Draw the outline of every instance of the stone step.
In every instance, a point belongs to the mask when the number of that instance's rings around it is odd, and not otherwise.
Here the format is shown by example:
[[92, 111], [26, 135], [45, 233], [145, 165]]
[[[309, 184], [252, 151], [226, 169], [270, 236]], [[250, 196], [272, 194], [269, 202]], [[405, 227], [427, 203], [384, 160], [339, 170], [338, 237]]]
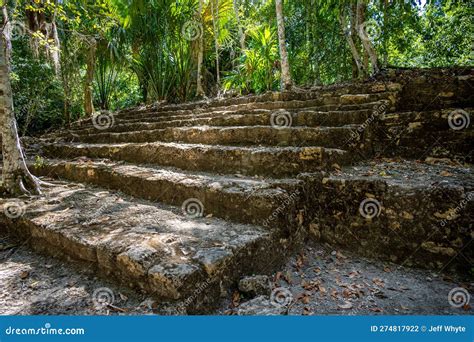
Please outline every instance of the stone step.
[[[185, 215], [178, 209], [129, 198], [119, 193], [114, 193], [98, 188], [88, 188], [76, 183], [53, 182], [54, 187], [45, 189], [45, 197], [16, 200], [0, 199], [0, 227], [28, 241], [33, 248], [43, 252], [88, 262], [103, 274], [134, 288], [142, 289], [162, 301], [174, 301], [182, 309], [192, 313], [204, 313], [219, 300], [222, 290], [234, 284], [241, 276], [261, 272], [268, 273], [284, 260], [288, 244], [278, 233], [258, 226], [231, 223], [214, 218], [193, 218]], [[8, 212], [19, 214], [14, 218], [6, 216]]]
[[[255, 224], [285, 229], [293, 224], [296, 214], [293, 208], [298, 201], [300, 192], [301, 182], [294, 179], [277, 180], [230, 176], [222, 176], [204, 173], [193, 173], [170, 168], [157, 168], [149, 166], [139, 166], [106, 160], [87, 160], [69, 161], [47, 160], [40, 165], [34, 163], [31, 168], [36, 175], [70, 180], [76, 182], [93, 184], [114, 190], [118, 190], [129, 195], [149, 200], [177, 206], [185, 205], [186, 201], [192, 200], [198, 203], [204, 216], [210, 215], [238, 222]], [[283, 204], [284, 210], [278, 210]]]
[[468, 272], [472, 267], [474, 256], [472, 245], [473, 238], [474, 206], [474, 184], [472, 167], [440, 163], [409, 161], [399, 161], [390, 159], [344, 168], [338, 174], [320, 175], [307, 175], [302, 178], [306, 181], [307, 187], [305, 192], [308, 196], [308, 206], [314, 208], [314, 221], [310, 228], [318, 239], [356, 252], [367, 257], [387, 260], [408, 266], [424, 267], [439, 271], [455, 271]]
[[274, 100], [266, 102], [256, 102], [244, 104], [231, 105], [224, 107], [211, 108], [207, 107], [190, 110], [181, 110], [159, 111], [153, 110], [138, 112], [140, 113], [133, 112], [120, 115], [120, 119], [133, 119], [139, 116], [143, 118], [149, 115], [156, 117], [164, 117], [172, 115], [202, 114], [207, 113], [218, 113], [224, 111], [235, 111], [268, 110], [276, 110], [281, 109], [292, 110], [311, 107], [332, 106], [359, 105], [385, 100], [390, 100], [394, 103], [396, 94], [395, 92], [385, 92], [376, 94], [349, 94], [333, 96], [324, 96], [312, 99], [304, 100], [298, 100], [282, 101]]
[[[189, 119], [199, 117], [239, 114], [253, 114], [264, 113], [268, 111], [273, 112], [280, 110], [286, 110], [292, 112], [308, 109], [315, 111], [347, 111], [365, 109], [372, 109], [379, 106], [381, 103], [385, 103], [388, 109], [394, 109], [395, 95], [383, 96], [378, 94], [374, 95], [359, 95], [362, 97], [350, 97], [340, 103], [335, 101], [323, 100], [297, 101], [287, 102], [279, 101], [264, 103], [252, 103], [245, 106], [232, 106], [210, 110], [206, 109], [192, 110], [186, 110], [163, 112], [150, 111], [136, 112], [131, 112], [126, 115], [110, 114], [106, 114], [106, 116], [113, 116], [113, 121], [117, 123], [130, 123], [164, 121], [178, 119]], [[72, 129], [79, 129], [92, 126], [92, 119], [85, 119], [72, 125]], [[104, 121], [108, 124], [111, 120], [108, 118]]]
[[380, 128], [376, 138], [379, 141], [375, 142], [381, 147], [381, 154], [384, 156], [396, 155], [411, 158], [417, 158], [430, 156], [441, 158], [455, 158], [470, 163], [474, 162], [472, 145], [474, 144], [474, 127], [470, 123], [470, 119], [474, 113], [474, 108], [447, 108], [442, 110], [434, 110], [418, 112], [409, 112], [391, 113], [385, 116], [380, 122]]
[[234, 98], [223, 99], [219, 98], [194, 102], [190, 102], [181, 104], [154, 104], [138, 108], [134, 108], [122, 111], [118, 114], [123, 115], [138, 113], [142, 113], [148, 111], [161, 112], [183, 110], [193, 110], [208, 109], [217, 110], [224, 107], [248, 105], [254, 103], [264, 103], [282, 101], [282, 102], [301, 101], [305, 101], [326, 98], [339, 98], [344, 95], [343, 101], [347, 101], [353, 95], [355, 99], [359, 95], [378, 95], [383, 94], [379, 97], [384, 97], [383, 93], [396, 94], [402, 90], [402, 84], [391, 82], [371, 82], [364, 84], [351, 84], [315, 87], [309, 90], [282, 92], [269, 92], [261, 95], [253, 96], [242, 96]]
[[[208, 108], [225, 107], [233, 105], [239, 105], [258, 102], [279, 101], [308, 100], [320, 97], [325, 97], [346, 95], [369, 94], [374, 94], [386, 92], [398, 92], [402, 90], [402, 85], [396, 82], [377, 81], [365, 83], [338, 84], [329, 86], [317, 86], [310, 89], [306, 89], [295, 91], [273, 92], [268, 92], [264, 94], [258, 95], [241, 96], [232, 98], [219, 98], [179, 104], [162, 104], [147, 106], [144, 110], [151, 108], [161, 111], [174, 110], [193, 109], [206, 107]], [[132, 110], [125, 112], [131, 112]]]
[[309, 110], [317, 112], [335, 112], [364, 110], [373, 110], [383, 104], [389, 111], [394, 109], [392, 102], [387, 100], [378, 101], [356, 104], [334, 105], [334, 104], [314, 106], [303, 106], [300, 108], [284, 108], [276, 106], [272, 109], [256, 108], [258, 109], [233, 108], [227, 108], [223, 110], [211, 112], [203, 111], [190, 111], [180, 114], [174, 113], [170, 113], [166, 115], [161, 115], [162, 113], [151, 112], [147, 114], [142, 114], [127, 118], [114, 117], [114, 121], [118, 122], [127, 123], [152, 122], [160, 122], [181, 119], [189, 119], [207, 117], [215, 117], [222, 116], [227, 117], [231, 115], [239, 115], [272, 114], [282, 110], [285, 110], [293, 114], [302, 111]]
[[[151, 112], [140, 112], [130, 117], [125, 117], [110, 113], [105, 113], [106, 116], [113, 116], [114, 125], [110, 125], [110, 127], [99, 127], [102, 129], [109, 129], [115, 126], [115, 123], [119, 124], [162, 123], [172, 121], [184, 121], [197, 119], [201, 119], [223, 117], [227, 117], [231, 115], [252, 115], [268, 113], [272, 111], [266, 109], [248, 110], [244, 109], [230, 110], [221, 109], [223, 110], [213, 112], [191, 111], [182, 111], [170, 112], [165, 115], [161, 113]], [[80, 121], [77, 125], [72, 125], [70, 131], [79, 131], [84, 128], [91, 127], [95, 128], [92, 121], [89, 119]]]
[[[47, 135], [54, 138], [64, 137], [70, 139], [76, 136], [109, 132], [126, 132], [133, 131], [162, 129], [172, 127], [189, 127], [202, 125], [227, 127], [232, 126], [255, 126], [270, 125], [272, 121], [272, 111], [256, 111], [256, 112], [240, 114], [230, 114], [210, 116], [206, 114], [203, 116], [192, 116], [188, 119], [175, 119], [153, 122], [154, 121], [144, 122], [140, 121], [134, 122], [117, 122], [109, 128], [102, 131], [92, 126], [88, 128], [75, 129], [63, 132]], [[306, 110], [290, 113], [293, 127], [302, 126], [314, 127], [319, 126], [327, 126], [336, 127], [351, 124], [362, 124], [373, 114], [373, 109], [362, 109], [364, 110], [342, 111], [331, 111], [327, 112], [310, 110]]]
[[206, 102], [189, 103], [178, 105], [151, 105], [144, 107], [121, 111], [116, 114], [121, 118], [146, 115], [151, 113], [160, 116], [160, 115], [181, 114], [204, 112], [218, 112], [223, 110], [254, 109], [258, 108], [263, 109], [270, 109], [275, 110], [279, 103], [285, 109], [300, 108], [310, 106], [357, 104], [373, 101], [388, 100], [394, 102], [400, 89], [399, 85], [394, 88], [386, 89], [383, 91], [367, 93], [362, 91], [358, 93], [345, 92], [347, 93], [338, 92], [334, 93], [322, 91], [323, 92], [302, 93], [292, 96], [288, 94], [276, 93], [265, 95], [256, 100], [244, 97], [221, 101], [219, 99]]
[[344, 150], [319, 147], [248, 147], [168, 143], [122, 144], [89, 144], [67, 143], [42, 143], [42, 151], [48, 157], [66, 159], [81, 157], [110, 159], [116, 161], [124, 161], [132, 163], [157, 165], [179, 168], [183, 170], [204, 171], [216, 173], [233, 174], [239, 173], [252, 176], [258, 175], [280, 178], [298, 174], [302, 172], [311, 172], [323, 169], [331, 168], [333, 164], [347, 165], [356, 160], [359, 156]]
[[322, 127], [316, 128], [300, 127], [244, 126], [219, 127], [200, 126], [196, 127], [177, 127], [154, 130], [135, 131], [119, 133], [109, 133], [91, 134], [74, 137], [73, 141], [89, 143], [134, 143], [157, 142], [179, 142], [191, 144], [220, 145], [237, 145], [241, 146], [250, 145], [279, 146], [320, 146], [334, 148], [341, 148], [346, 147], [345, 142], [351, 139], [355, 134], [357, 127], [350, 126], [340, 127]]

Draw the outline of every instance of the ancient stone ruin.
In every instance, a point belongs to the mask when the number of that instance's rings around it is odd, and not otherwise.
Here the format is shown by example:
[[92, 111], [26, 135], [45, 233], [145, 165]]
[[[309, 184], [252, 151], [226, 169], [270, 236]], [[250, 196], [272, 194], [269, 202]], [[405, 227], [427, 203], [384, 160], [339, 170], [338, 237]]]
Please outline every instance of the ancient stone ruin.
[[14, 205], [11, 212], [0, 212], [0, 225], [25, 240], [36, 250], [62, 258], [80, 260], [94, 265], [97, 272], [133, 288], [142, 289], [164, 302], [175, 303], [185, 313], [203, 313], [218, 305], [222, 291], [234, 287], [242, 277], [255, 274], [271, 274], [308, 239], [329, 243], [362, 256], [435, 271], [467, 274], [472, 271], [473, 206], [472, 145], [473, 69], [426, 70], [391, 70], [370, 81], [252, 96], [227, 98], [181, 104], [159, 104], [112, 113], [102, 112], [90, 119], [75, 123], [71, 129], [54, 132], [41, 138], [24, 140], [32, 171], [55, 185], [45, 189], [45, 196], [31, 199], [0, 199], [0, 205]]

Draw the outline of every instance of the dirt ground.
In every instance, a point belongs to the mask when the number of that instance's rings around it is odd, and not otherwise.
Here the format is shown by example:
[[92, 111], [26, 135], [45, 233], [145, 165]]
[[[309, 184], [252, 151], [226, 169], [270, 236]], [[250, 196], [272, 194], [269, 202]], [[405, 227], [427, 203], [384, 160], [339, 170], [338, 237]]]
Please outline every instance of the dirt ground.
[[[451, 306], [447, 297], [452, 289], [463, 287], [472, 294], [474, 284], [467, 281], [414, 269], [400, 268], [396, 265], [370, 261], [321, 245], [308, 245], [299, 255], [290, 260], [282, 270], [270, 277], [272, 287], [283, 289], [285, 295], [290, 297], [286, 305], [276, 310], [279, 314], [302, 315], [344, 314], [348, 315], [401, 314], [409, 315], [420, 314], [451, 315], [474, 314], [469, 302], [458, 308]], [[145, 315], [158, 313], [160, 304], [145, 294], [134, 291], [94, 275], [94, 271], [86, 265], [44, 256], [31, 251], [26, 244], [22, 244], [7, 236], [0, 236], [0, 314], [5, 315]], [[274, 313], [275, 306], [270, 296], [260, 297], [248, 303], [252, 299], [236, 291], [223, 304], [216, 314]]]
[[[459, 297], [459, 288], [463, 288], [462, 293], [466, 291], [472, 295], [474, 284], [466, 273], [464, 280], [458, 277], [432, 273], [425, 270], [405, 268], [395, 264], [379, 262], [358, 257], [347, 252], [336, 250], [328, 245], [314, 244], [306, 246], [302, 252], [287, 263], [285, 267], [270, 279], [272, 290], [270, 297], [258, 297], [246, 303], [235, 294], [222, 311], [227, 314], [253, 314], [262, 312], [295, 315], [430, 315], [461, 315], [474, 313], [469, 300]], [[465, 304], [459, 307], [451, 306], [449, 297]], [[288, 304], [282, 309], [278, 304]]]

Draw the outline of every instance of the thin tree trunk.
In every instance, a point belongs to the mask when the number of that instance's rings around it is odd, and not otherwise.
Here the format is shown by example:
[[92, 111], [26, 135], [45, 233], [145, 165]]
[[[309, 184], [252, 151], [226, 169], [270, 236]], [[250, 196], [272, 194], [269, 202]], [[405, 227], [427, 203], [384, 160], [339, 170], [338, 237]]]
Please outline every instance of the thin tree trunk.
[[[29, 39], [30, 47], [35, 57], [39, 59], [40, 53], [40, 46], [44, 47], [44, 54], [53, 64], [57, 76], [60, 76], [60, 42], [57, 29], [56, 20], [58, 0], [54, 0], [54, 11], [50, 19], [44, 14], [45, 8], [45, 0], [39, 0], [36, 4], [29, 3], [38, 9], [36, 10], [25, 9], [27, 28], [31, 33]], [[40, 33], [42, 37], [37, 36], [36, 33]], [[50, 41], [53, 41], [53, 46], [50, 46]]]
[[284, 19], [283, 11], [282, 0], [275, 0], [278, 32], [279, 45], [281, 61], [281, 84], [282, 90], [289, 90], [292, 86], [292, 82], [288, 57], [286, 46], [285, 32]]
[[58, 0], [54, 0], [54, 5], [55, 7], [53, 15], [51, 19], [51, 33], [52, 39], [54, 43], [54, 46], [51, 52], [51, 54], [55, 70], [56, 75], [59, 76], [61, 72], [61, 68], [60, 57], [61, 46], [56, 22], [57, 10], [56, 6], [58, 6]]
[[203, 11], [203, 0], [199, 0], [199, 5], [198, 9], [199, 11], [198, 16], [199, 14], [199, 20], [202, 28], [201, 33], [199, 37], [198, 57], [197, 66], [197, 74], [196, 95], [198, 97], [204, 97], [205, 93], [202, 84], [202, 70], [204, 55], [204, 33], [202, 13]]
[[[350, 7], [350, 32], [350, 37], [358, 53], [360, 51], [357, 42], [353, 39], [357, 40], [358, 36], [357, 31], [357, 22], [356, 17], [357, 9], [357, 5], [356, 3], [352, 3]], [[362, 70], [361, 71], [354, 57], [353, 60], [352, 67], [352, 71], [353, 79], [355, 79], [365, 77]]]
[[[211, 6], [212, 18], [214, 34], [215, 51], [216, 57], [216, 80], [218, 91], [220, 90], [220, 73], [219, 52], [219, 42], [218, 44], [219, 32], [218, 24], [219, 16], [218, 8], [219, 4], [217, 0], [211, 0]], [[215, 5], [214, 2], [215, 1]]]
[[96, 50], [97, 44], [95, 39], [91, 38], [88, 42], [89, 43], [89, 47], [87, 59], [87, 68], [85, 77], [84, 88], [84, 109], [86, 116], [90, 116], [94, 113], [93, 98], [93, 82], [95, 67], [96, 54]]
[[239, 5], [238, 0], [233, 0], [234, 13], [237, 21], [238, 32], [239, 36], [239, 41], [242, 55], [244, 53], [242, 52], [246, 49], [245, 42], [245, 34], [242, 27], [240, 19], [239, 9]]
[[353, 61], [355, 62], [359, 77], [363, 74], [363, 64], [356, 46], [354, 42], [353, 37], [351, 34], [350, 30], [348, 29], [344, 14], [341, 10], [339, 16], [339, 20], [342, 27], [343, 32], [346, 38], [346, 40], [350, 48], [353, 57]]
[[363, 26], [365, 18], [366, 7], [366, 3], [362, 0], [358, 0], [357, 3], [358, 33], [365, 51], [370, 59], [374, 73], [379, 73], [379, 68], [377, 55], [372, 43], [365, 33], [363, 32], [364, 28]]
[[69, 101], [70, 95], [70, 88], [68, 76], [64, 73], [60, 76], [62, 76], [63, 89], [64, 99], [64, 105], [63, 107], [65, 123], [66, 123], [66, 127], [69, 128], [71, 123], [70, 104], [70, 99]]
[[22, 194], [41, 194], [40, 181], [29, 172], [25, 160], [18, 133], [13, 106], [13, 99], [10, 80], [10, 61], [9, 63], [11, 49], [10, 30], [10, 24], [8, 20], [8, 14], [7, 9], [4, 5], [2, 8], [3, 20], [3, 30], [0, 35], [0, 118], [2, 141], [3, 165], [2, 182], [2, 187], [8, 192], [15, 195]]
[[382, 67], [386, 69], [388, 62], [388, 34], [387, 29], [388, 31], [388, 0], [380, 0], [382, 1], [383, 11], [383, 54]]
[[[32, 11], [27, 8], [26, 10], [25, 8], [25, 13], [27, 26], [29, 31], [34, 32], [40, 30], [40, 24], [38, 21], [38, 16], [36, 11]], [[37, 38], [35, 37], [29, 37], [29, 42], [30, 48], [35, 58], [39, 58], [39, 42]], [[31, 5], [34, 3], [30, 3]]]

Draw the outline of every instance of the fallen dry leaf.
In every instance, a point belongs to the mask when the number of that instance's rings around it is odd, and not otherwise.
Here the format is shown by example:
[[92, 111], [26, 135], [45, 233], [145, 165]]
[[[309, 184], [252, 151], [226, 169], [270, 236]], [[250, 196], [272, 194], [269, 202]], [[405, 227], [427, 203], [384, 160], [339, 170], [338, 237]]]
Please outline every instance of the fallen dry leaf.
[[327, 292], [326, 288], [320, 285], [319, 284], [318, 289], [321, 295], [325, 295]]
[[240, 304], [240, 293], [237, 291], [236, 290], [233, 294], [232, 299], [232, 304], [234, 307], [238, 307]]
[[374, 278], [372, 281], [374, 284], [380, 287], [385, 287], [385, 284], [383, 280], [379, 278]]
[[440, 175], [444, 177], [450, 177], [454, 175], [448, 171], [444, 170], [440, 172]]
[[360, 275], [360, 272], [356, 271], [353, 271], [349, 273], [348, 276], [351, 280], [353, 278]]

